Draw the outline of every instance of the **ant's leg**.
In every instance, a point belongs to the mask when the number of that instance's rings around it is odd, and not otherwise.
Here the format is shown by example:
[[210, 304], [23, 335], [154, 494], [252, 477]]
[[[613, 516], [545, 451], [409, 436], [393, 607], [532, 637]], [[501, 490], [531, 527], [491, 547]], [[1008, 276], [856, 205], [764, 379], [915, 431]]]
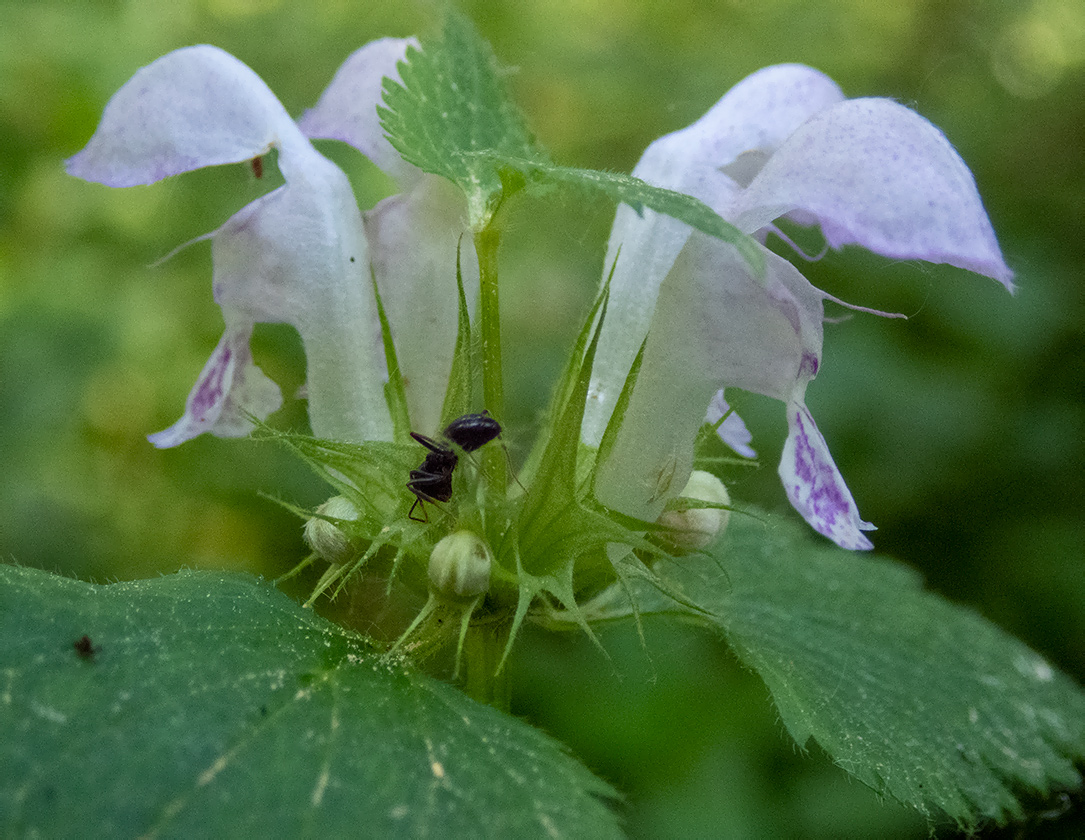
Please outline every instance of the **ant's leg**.
[[[513, 467], [510, 454], [506, 445], [500, 436], [497, 440], [504, 452], [506, 459], [509, 472], [516, 484], [526, 493], [526, 489], [517, 476]], [[464, 456], [472, 465], [475, 470], [484, 476], [490, 481], [491, 479], [475, 456], [474, 452], [470, 450], [464, 450]]]
[[441, 453], [448, 451], [447, 447], [443, 446], [431, 438], [419, 433], [411, 431], [410, 435], [414, 440], [428, 449], [432, 452]]
[[526, 489], [517, 476], [512, 463], [510, 454], [507, 447], [502, 439], [501, 445], [505, 455], [509, 472], [516, 484], [526, 493]]
[[[424, 505], [420, 496], [417, 496], [408, 514], [408, 518], [414, 521], [422, 523], [428, 523], [428, 516]], [[413, 513], [416, 507], [421, 505], [421, 507], [424, 518], [418, 518], [413, 516]]]

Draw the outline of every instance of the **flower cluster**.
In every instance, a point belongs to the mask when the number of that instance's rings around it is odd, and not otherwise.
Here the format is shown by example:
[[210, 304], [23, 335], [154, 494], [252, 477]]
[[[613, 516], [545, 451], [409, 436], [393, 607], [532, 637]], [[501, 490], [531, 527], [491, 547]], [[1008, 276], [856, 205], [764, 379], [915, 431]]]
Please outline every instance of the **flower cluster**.
[[[606, 257], [610, 285], [581, 432], [582, 442], [598, 448], [617, 406], [624, 412], [616, 438], [596, 473], [595, 492], [603, 506], [643, 522], [656, 521], [691, 478], [694, 440], [706, 417], [737, 452], [752, 457], [749, 432], [724, 401], [724, 388], [741, 388], [785, 403], [789, 432], [779, 470], [789, 500], [812, 527], [846, 549], [870, 548], [858, 510], [805, 403], [805, 391], [821, 365], [825, 293], [811, 285], [793, 265], [762, 246], [777, 219], [818, 226], [832, 249], [855, 243], [887, 257], [947, 263], [995, 278], [1012, 291], [1012, 283], [970, 172], [940, 131], [912, 111], [888, 99], [846, 99], [831, 79], [803, 65], [765, 67], [735, 86], [697, 123], [653, 142], [633, 173], [650, 184], [693, 195], [758, 242], [765, 269], [760, 272], [733, 247], [666, 215], [620, 206]], [[215, 299], [222, 308], [226, 329], [174, 426], [150, 437], [156, 446], [175, 446], [199, 434], [245, 435], [252, 415], [263, 419], [281, 405], [280, 391], [252, 362], [248, 340], [257, 321], [295, 325], [305, 345], [310, 422], [317, 437], [354, 442], [392, 440], [393, 423], [383, 390], [387, 370], [372, 277], [394, 336], [411, 425], [428, 431], [439, 426], [440, 395], [447, 387], [457, 332], [457, 251], [467, 223], [464, 198], [453, 185], [404, 161], [382, 133], [378, 112], [384, 78], [395, 79], [411, 40], [384, 39], [367, 45], [348, 58], [318, 103], [296, 123], [252, 70], [214, 46], [177, 49], [137, 73], [110, 101], [94, 137], [68, 164], [70, 174], [111, 186], [142, 185], [201, 167], [248, 161], [275, 151], [286, 184], [249, 204], [212, 233]], [[355, 147], [396, 180], [402, 190], [362, 216], [345, 175], [312, 147], [310, 138], [338, 139]], [[468, 236], [459, 259], [469, 296], [477, 293], [478, 267]]]

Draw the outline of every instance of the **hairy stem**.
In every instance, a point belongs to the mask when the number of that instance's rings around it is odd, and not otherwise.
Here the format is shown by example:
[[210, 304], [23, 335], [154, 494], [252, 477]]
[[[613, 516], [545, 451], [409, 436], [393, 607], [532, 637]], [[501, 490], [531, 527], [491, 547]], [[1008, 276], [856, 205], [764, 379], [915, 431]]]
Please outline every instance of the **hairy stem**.
[[[480, 268], [480, 303], [483, 392], [485, 407], [499, 420], [504, 418], [503, 379], [501, 356], [500, 321], [498, 281], [498, 251], [501, 232], [491, 223], [474, 235], [474, 242]], [[485, 469], [496, 489], [503, 493], [507, 484], [507, 469], [502, 451], [494, 446], [483, 453]]]

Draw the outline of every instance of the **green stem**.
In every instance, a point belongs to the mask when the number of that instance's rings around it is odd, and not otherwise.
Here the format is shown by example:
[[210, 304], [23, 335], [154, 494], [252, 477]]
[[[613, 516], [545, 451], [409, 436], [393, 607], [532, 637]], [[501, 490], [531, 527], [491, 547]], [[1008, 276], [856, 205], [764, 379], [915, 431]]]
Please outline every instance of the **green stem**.
[[[499, 420], [504, 418], [503, 379], [501, 356], [500, 321], [498, 278], [498, 252], [500, 233], [495, 225], [491, 224], [474, 234], [474, 242], [480, 269], [480, 303], [483, 392], [485, 407]], [[490, 447], [484, 453], [484, 462], [486, 470], [497, 490], [503, 494], [507, 484], [507, 471], [503, 452], [496, 447]]]
[[465, 682], [463, 687], [466, 694], [478, 701], [492, 706], [501, 711], [508, 712], [510, 707], [511, 689], [507, 667], [496, 673], [509, 635], [510, 625], [507, 620], [489, 622], [485, 621], [471, 625], [466, 635], [463, 648]]

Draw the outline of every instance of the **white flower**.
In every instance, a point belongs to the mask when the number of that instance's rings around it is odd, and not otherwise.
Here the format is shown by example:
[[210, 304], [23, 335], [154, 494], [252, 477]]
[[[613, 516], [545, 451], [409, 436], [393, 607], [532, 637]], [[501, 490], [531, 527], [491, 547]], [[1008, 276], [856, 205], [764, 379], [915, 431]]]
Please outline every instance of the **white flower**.
[[[638, 349], [647, 337], [642, 366], [612, 456], [602, 467], [596, 486], [600, 501], [624, 513], [651, 521], [684, 485], [691, 471], [693, 440], [710, 404], [724, 387], [737, 387], [779, 399], [786, 404], [789, 432], [779, 471], [789, 499], [813, 528], [847, 549], [872, 548], [855, 504], [804, 401], [806, 387], [819, 371], [822, 346], [823, 301], [832, 297], [812, 286], [790, 263], [764, 249], [765, 277], [758, 278], [732, 247], [646, 209], [642, 216], [623, 205], [617, 212], [605, 265], [608, 272], [620, 248], [582, 432], [585, 442], [597, 446]], [[940, 131], [915, 113], [888, 99], [845, 100], [838, 87], [823, 74], [798, 64], [764, 68], [738, 84], [695, 124], [653, 142], [632, 173], [647, 182], [695, 195], [743, 231], [762, 240], [773, 221], [785, 215], [802, 224], [817, 223], [831, 248], [856, 243], [888, 257], [948, 263], [992, 277], [1013, 291], [1011, 279], [969, 170]], [[718, 403], [708, 417], [717, 421], [724, 411]]]
[[[310, 422], [315, 436], [348, 441], [391, 440], [392, 426], [382, 384], [387, 377], [372, 285], [375, 276], [396, 338], [413, 421], [422, 429], [436, 426], [449, 371], [457, 321], [455, 254], [462, 226], [462, 202], [452, 190], [403, 161], [384, 136], [376, 114], [384, 76], [394, 76], [410, 40], [382, 39], [362, 47], [346, 62], [318, 105], [297, 125], [261, 79], [239, 60], [215, 47], [203, 45], [176, 50], [137, 72], [110, 100], [92, 140], [66, 164], [69, 174], [115, 187], [147, 184], [197, 168], [248, 161], [275, 149], [286, 184], [246, 206], [212, 234], [213, 290], [225, 318], [225, 334], [191, 390], [183, 417], [169, 429], [149, 437], [157, 447], [175, 446], [204, 432], [226, 437], [247, 435], [251, 427], [246, 414], [263, 419], [282, 405], [280, 390], [252, 361], [249, 342], [255, 322], [288, 323], [298, 329], [305, 348]], [[313, 148], [306, 135], [350, 141], [409, 191], [380, 203], [364, 222], [345, 174]], [[478, 278], [469, 242], [465, 248], [464, 275]]]

